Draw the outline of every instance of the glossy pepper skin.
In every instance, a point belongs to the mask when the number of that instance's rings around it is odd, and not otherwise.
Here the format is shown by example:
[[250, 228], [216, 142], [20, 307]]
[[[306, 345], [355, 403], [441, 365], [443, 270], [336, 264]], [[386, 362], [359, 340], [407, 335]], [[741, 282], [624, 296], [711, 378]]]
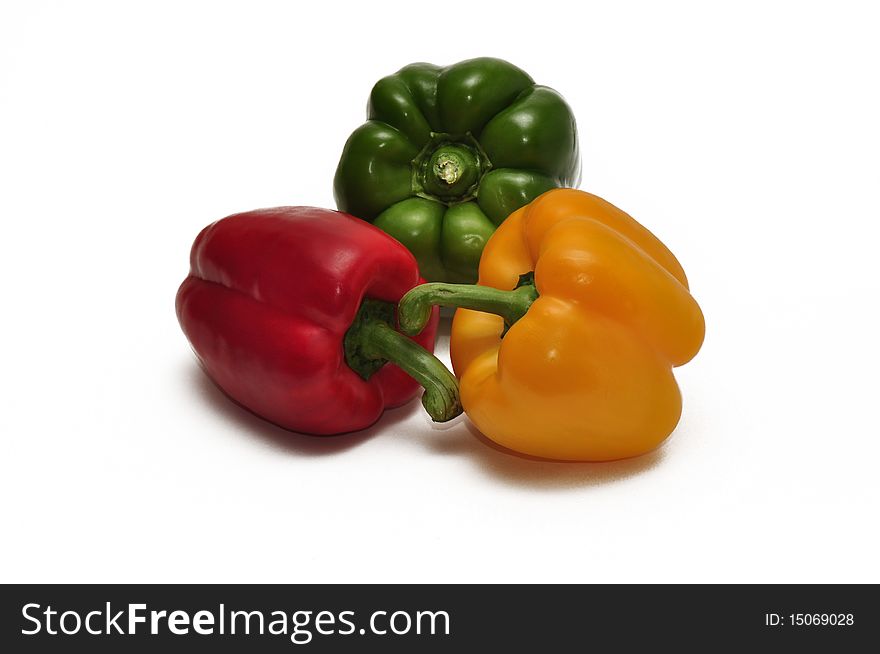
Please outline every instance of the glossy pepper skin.
[[[685, 273], [676, 258], [657, 238], [627, 214], [597, 196], [574, 190], [553, 190], [511, 215], [489, 240], [480, 265], [480, 284], [499, 296], [481, 301], [445, 299], [442, 303], [481, 308], [456, 310], [451, 333], [451, 356], [456, 373], [460, 378], [462, 403], [469, 417], [486, 437], [516, 452], [557, 460], [602, 461], [636, 456], [654, 449], [673, 431], [681, 415], [681, 395], [671, 370], [695, 357], [703, 342], [705, 327], [702, 312], [689, 292]], [[412, 327], [427, 318], [425, 299], [457, 294], [454, 288], [431, 290], [429, 284], [406, 295], [400, 306], [401, 326]], [[505, 318], [488, 312], [493, 305], [508, 309]]]
[[[306, 207], [282, 207], [232, 215], [205, 228], [197, 237], [191, 249], [191, 271], [177, 292], [176, 307], [179, 322], [206, 372], [229, 397], [260, 416], [287, 429], [313, 434], [333, 434], [362, 429], [374, 423], [386, 408], [404, 404], [416, 395], [420, 385], [398, 367], [364, 350], [352, 325], [366, 324], [375, 310], [394, 323], [394, 305], [406, 291], [421, 282], [413, 255], [382, 231], [356, 218], [335, 211]], [[421, 334], [411, 340], [394, 331], [394, 324], [381, 326], [380, 334], [425, 358], [433, 347], [438, 319], [434, 314]]]
[[353, 132], [344, 147], [335, 176], [334, 191], [338, 208], [375, 224], [407, 246], [417, 258], [422, 276], [430, 281], [476, 282], [480, 254], [488, 238], [509, 214], [551, 188], [577, 186], [581, 174], [576, 125], [571, 109], [555, 90], [537, 85], [528, 74], [504, 60], [480, 57], [443, 68], [427, 63], [411, 64], [375, 84], [370, 95], [366, 123]]

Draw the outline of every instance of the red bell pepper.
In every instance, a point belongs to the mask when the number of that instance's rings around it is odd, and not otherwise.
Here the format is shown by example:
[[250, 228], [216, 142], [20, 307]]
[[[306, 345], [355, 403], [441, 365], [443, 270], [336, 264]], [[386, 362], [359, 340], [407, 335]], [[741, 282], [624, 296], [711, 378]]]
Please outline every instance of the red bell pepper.
[[432, 353], [438, 319], [436, 312], [425, 331], [411, 339], [397, 331], [396, 304], [403, 294], [421, 282], [416, 260], [404, 246], [370, 224], [340, 212], [308, 207], [282, 207], [233, 215], [207, 226], [197, 237], [191, 250], [191, 271], [177, 293], [177, 319], [207, 373], [228, 396], [256, 414], [287, 429], [314, 434], [334, 434], [362, 429], [374, 423], [386, 408], [402, 405], [417, 395], [420, 384], [427, 388], [422, 401], [434, 421], [447, 421], [461, 412], [455, 378]]

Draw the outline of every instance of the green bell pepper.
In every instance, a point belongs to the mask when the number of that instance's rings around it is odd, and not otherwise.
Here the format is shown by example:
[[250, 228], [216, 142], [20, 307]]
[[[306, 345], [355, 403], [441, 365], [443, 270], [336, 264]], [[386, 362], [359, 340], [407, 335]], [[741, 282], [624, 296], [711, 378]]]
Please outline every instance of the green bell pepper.
[[581, 174], [575, 119], [569, 106], [555, 90], [536, 84], [528, 74], [504, 60], [480, 57], [443, 68], [427, 63], [414, 63], [379, 81], [372, 89], [367, 110], [367, 122], [354, 131], [345, 144], [335, 176], [334, 192], [338, 209], [372, 222], [401, 242], [417, 257], [422, 277], [432, 281], [475, 283], [480, 256], [487, 239], [508, 215], [551, 188], [577, 186]]

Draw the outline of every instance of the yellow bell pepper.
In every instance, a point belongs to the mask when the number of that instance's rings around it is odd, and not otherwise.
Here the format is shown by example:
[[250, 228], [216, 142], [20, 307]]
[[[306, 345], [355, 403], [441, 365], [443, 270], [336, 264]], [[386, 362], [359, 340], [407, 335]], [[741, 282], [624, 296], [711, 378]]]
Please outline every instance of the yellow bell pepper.
[[455, 314], [451, 335], [451, 359], [460, 382], [462, 407], [478, 429], [490, 439], [516, 452], [557, 460], [602, 461], [636, 456], [656, 448], [674, 429], [681, 415], [681, 396], [671, 369], [692, 360], [703, 343], [705, 327], [702, 312], [690, 293], [686, 276], [677, 259], [655, 236], [626, 213], [599, 197], [575, 189], [550, 190], [506, 219], [487, 242], [479, 266], [479, 285], [427, 284], [415, 288], [402, 299], [398, 312], [402, 330], [418, 334], [434, 304], [462, 307]]

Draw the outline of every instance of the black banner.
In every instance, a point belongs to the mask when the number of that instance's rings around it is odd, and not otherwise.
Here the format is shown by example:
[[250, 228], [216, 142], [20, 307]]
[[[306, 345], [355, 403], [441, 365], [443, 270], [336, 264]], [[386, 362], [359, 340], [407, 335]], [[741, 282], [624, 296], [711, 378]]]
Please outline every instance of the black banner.
[[392, 652], [439, 652], [462, 646], [484, 644], [520, 651], [553, 651], [574, 646], [589, 649], [601, 644], [620, 651], [653, 643], [659, 647], [698, 646], [712, 652], [720, 645], [764, 645], [772, 647], [848, 648], [877, 641], [880, 605], [874, 585], [496, 585], [492, 586], [444, 585], [3, 585], [0, 644], [5, 652], [124, 651], [199, 652], [324, 652], [378, 650]]

